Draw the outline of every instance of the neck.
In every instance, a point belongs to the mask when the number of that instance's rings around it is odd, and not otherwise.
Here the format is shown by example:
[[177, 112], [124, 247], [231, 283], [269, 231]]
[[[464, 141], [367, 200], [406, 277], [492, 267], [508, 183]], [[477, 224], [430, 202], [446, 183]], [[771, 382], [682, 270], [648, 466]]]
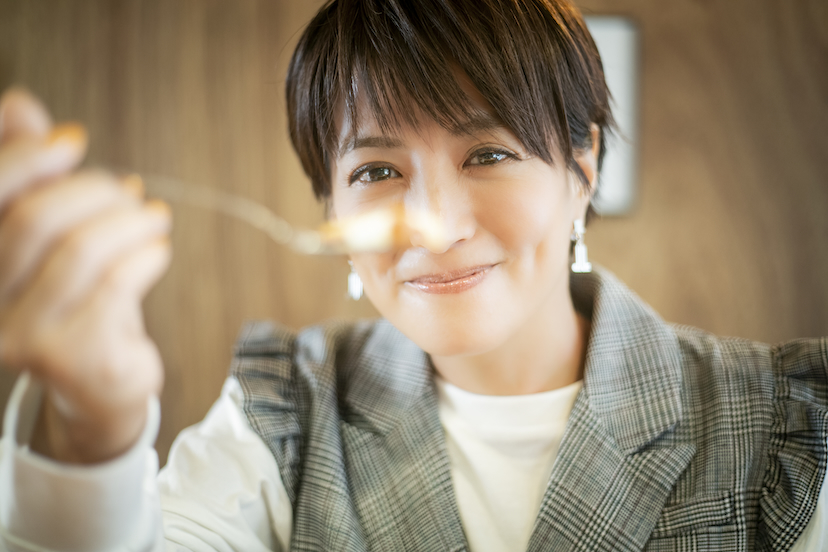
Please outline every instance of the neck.
[[494, 349], [479, 354], [443, 357], [432, 355], [432, 361], [436, 370], [446, 381], [469, 392], [487, 395], [522, 395], [554, 390], [575, 383], [583, 378], [583, 367], [590, 327], [589, 322], [575, 311], [567, 285], [563, 291], [557, 290], [510, 339]]

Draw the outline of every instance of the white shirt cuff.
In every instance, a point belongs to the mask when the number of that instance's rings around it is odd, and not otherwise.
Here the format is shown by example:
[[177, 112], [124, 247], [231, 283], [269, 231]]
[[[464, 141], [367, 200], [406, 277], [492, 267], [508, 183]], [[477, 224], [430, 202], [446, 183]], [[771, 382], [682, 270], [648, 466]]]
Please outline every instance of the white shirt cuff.
[[40, 408], [42, 388], [29, 374], [22, 374], [18, 380], [6, 408], [2, 439], [0, 443], [0, 551], [4, 544], [8, 550], [47, 550], [78, 551], [117, 550], [137, 540], [150, 547], [159, 529], [152, 502], [158, 502], [154, 479], [158, 462], [153, 446], [160, 422], [160, 407], [156, 396], [149, 400], [147, 421], [144, 431], [134, 446], [122, 456], [107, 462], [91, 466], [63, 464], [34, 453], [29, 449], [28, 442]]

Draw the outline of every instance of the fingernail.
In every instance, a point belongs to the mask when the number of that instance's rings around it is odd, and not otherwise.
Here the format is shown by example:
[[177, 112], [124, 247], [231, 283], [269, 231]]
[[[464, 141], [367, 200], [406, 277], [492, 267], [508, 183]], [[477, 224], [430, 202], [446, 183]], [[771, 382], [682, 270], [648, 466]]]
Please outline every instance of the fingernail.
[[153, 199], [146, 202], [144, 207], [148, 210], [169, 216], [170, 216], [172, 211], [169, 204], [161, 200], [157, 199]]
[[125, 191], [136, 198], [140, 199], [144, 197], [145, 187], [142, 179], [140, 175], [136, 173], [132, 173], [122, 178], [122, 185]]
[[57, 147], [68, 146], [79, 149], [85, 146], [88, 139], [87, 133], [84, 127], [78, 123], [64, 123], [55, 126], [50, 133], [47, 139], [47, 145], [50, 147]]

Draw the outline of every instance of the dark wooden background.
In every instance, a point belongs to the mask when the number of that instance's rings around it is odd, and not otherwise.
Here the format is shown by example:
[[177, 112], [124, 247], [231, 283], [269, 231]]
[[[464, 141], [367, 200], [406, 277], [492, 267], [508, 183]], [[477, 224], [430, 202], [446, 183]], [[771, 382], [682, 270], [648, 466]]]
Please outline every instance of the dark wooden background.
[[[818, 0], [580, 0], [585, 13], [631, 16], [641, 28], [640, 198], [631, 216], [597, 220], [586, 236], [592, 259], [614, 271], [667, 319], [720, 333], [768, 341], [828, 334], [828, 22], [828, 2]], [[235, 192], [264, 202], [293, 223], [310, 227], [323, 219], [287, 140], [283, 92], [284, 71], [298, 32], [321, 3], [317, 0], [0, 0], [0, 90], [14, 83], [25, 85], [43, 98], [58, 119], [84, 121], [92, 135], [90, 164], [175, 176], [200, 185]], [[163, 421], [157, 446], [163, 463], [176, 432], [202, 418], [221, 388], [237, 331], [246, 318], [275, 318], [297, 328], [330, 317], [371, 316], [372, 307], [345, 301], [345, 260], [295, 257], [244, 225], [189, 208], [176, 208], [174, 265], [146, 302], [147, 323], [164, 356], [168, 377], [162, 399]], [[4, 405], [13, 379], [0, 374], [0, 406]]]

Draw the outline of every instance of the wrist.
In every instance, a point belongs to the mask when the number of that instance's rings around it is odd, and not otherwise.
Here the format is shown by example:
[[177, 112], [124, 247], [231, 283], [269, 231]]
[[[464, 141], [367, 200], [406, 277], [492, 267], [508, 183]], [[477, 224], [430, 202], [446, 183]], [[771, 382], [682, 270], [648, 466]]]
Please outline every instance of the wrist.
[[44, 396], [30, 444], [30, 450], [59, 462], [74, 464], [93, 464], [111, 460], [127, 452], [140, 438], [147, 422], [147, 408], [145, 403], [131, 411], [93, 415], [66, 414], [58, 405], [62, 401], [48, 391]]

